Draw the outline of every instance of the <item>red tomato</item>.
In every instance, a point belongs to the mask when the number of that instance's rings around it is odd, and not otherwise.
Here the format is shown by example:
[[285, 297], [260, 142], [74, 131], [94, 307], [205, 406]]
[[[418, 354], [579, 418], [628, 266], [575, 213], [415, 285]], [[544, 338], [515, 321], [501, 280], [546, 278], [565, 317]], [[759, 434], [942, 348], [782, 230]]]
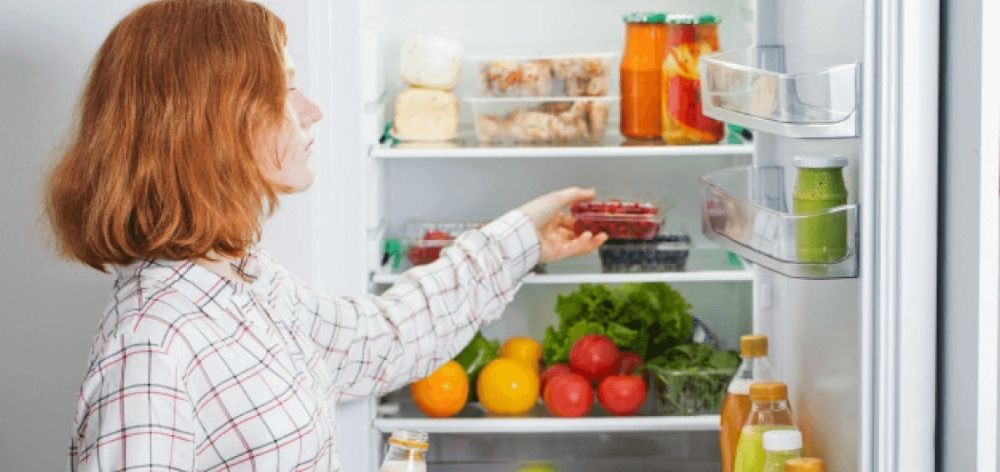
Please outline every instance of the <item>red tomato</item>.
[[633, 352], [625, 351], [620, 354], [616, 361], [614, 372], [616, 374], [633, 374], [637, 368], [641, 367], [643, 363], [643, 359]]
[[574, 343], [569, 356], [570, 364], [574, 371], [580, 373], [593, 382], [598, 382], [605, 377], [614, 373], [615, 364], [619, 355], [619, 350], [610, 339], [603, 335], [591, 334], [582, 337]]
[[546, 368], [542, 373], [540, 377], [540, 391], [544, 393], [545, 387], [551, 379], [563, 374], [573, 373], [573, 371], [566, 363], [556, 363]]
[[615, 415], [622, 416], [633, 415], [639, 411], [645, 401], [647, 390], [646, 384], [642, 377], [637, 375], [613, 375], [605, 378], [599, 385], [597, 390], [598, 400], [605, 410]]
[[581, 375], [574, 373], [564, 373], [551, 379], [544, 391], [543, 398], [545, 406], [551, 414], [562, 417], [579, 417], [585, 415], [591, 408], [593, 401], [594, 391], [589, 381]]

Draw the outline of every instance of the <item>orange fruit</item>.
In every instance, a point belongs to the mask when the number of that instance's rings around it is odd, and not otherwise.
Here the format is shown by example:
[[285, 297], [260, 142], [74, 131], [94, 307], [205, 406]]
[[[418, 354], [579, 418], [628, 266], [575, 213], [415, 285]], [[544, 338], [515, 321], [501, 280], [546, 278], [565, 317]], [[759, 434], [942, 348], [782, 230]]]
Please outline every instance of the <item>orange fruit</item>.
[[537, 373], [527, 364], [519, 360], [507, 358], [498, 358], [487, 364], [480, 373], [477, 382], [477, 392], [480, 403], [488, 411], [497, 415], [522, 415], [533, 409], [537, 402], [539, 393], [539, 379]]
[[500, 357], [519, 360], [533, 367], [537, 373], [542, 355], [542, 345], [537, 341], [529, 337], [513, 337], [506, 340], [500, 350]]
[[427, 377], [411, 385], [410, 389], [412, 397], [418, 408], [425, 414], [431, 417], [448, 417], [457, 414], [465, 405], [468, 397], [469, 385], [468, 377], [463, 367], [455, 361], [449, 361]]

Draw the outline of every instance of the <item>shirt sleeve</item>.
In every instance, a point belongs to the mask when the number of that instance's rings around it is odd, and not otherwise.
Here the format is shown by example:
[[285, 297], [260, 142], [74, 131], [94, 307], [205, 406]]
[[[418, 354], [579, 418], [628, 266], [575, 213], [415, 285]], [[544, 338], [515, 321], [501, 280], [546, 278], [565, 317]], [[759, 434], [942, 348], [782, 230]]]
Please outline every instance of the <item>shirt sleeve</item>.
[[193, 407], [174, 360], [154, 344], [147, 341], [133, 343], [123, 336], [116, 342], [112, 342], [90, 368], [80, 393], [75, 431], [70, 450], [70, 470], [84, 472], [131, 470], [181, 471], [194, 470], [195, 457]]
[[384, 394], [425, 376], [454, 356], [468, 343], [481, 325], [499, 318], [521, 284], [522, 277], [538, 262], [539, 248], [537, 230], [525, 214], [515, 210], [480, 229], [462, 233], [453, 244], [442, 251], [439, 259], [433, 263], [411, 269], [402, 275], [400, 280], [380, 296], [352, 297], [324, 297], [301, 283], [296, 286], [299, 298], [307, 308], [303, 317], [311, 337], [323, 352], [324, 359], [332, 372], [334, 387], [343, 399], [375, 394]]

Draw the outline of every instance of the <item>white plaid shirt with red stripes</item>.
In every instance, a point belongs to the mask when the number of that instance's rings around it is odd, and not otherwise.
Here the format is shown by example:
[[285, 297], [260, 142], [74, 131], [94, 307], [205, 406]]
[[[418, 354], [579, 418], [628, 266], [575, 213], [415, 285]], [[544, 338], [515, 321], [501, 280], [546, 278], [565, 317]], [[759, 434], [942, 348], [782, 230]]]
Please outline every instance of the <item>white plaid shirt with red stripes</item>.
[[479, 230], [465, 232], [433, 263], [410, 270], [383, 295], [353, 298], [321, 296], [256, 249], [241, 261], [239, 269], [252, 281], [237, 283], [189, 261], [148, 260], [117, 268], [114, 297], [99, 326], [80, 393], [70, 452], [70, 466], [73, 471], [152, 470], [310, 470], [337, 471], [334, 422], [337, 401], [354, 397], [383, 394], [420, 379], [457, 354], [482, 324], [499, 318], [529, 269], [537, 262], [539, 250], [536, 230], [524, 214], [515, 210]]

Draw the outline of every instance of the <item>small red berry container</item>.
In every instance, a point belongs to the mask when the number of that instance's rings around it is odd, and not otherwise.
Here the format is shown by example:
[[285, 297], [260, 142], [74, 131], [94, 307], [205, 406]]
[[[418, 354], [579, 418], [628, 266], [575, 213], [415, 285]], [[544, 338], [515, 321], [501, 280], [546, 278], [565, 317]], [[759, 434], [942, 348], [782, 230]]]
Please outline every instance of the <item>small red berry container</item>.
[[413, 266], [427, 264], [433, 262], [439, 258], [442, 250], [451, 244], [462, 232], [479, 227], [480, 223], [445, 223], [411, 222], [406, 225], [406, 249], [407, 257]]
[[574, 226], [574, 231], [578, 236], [589, 230], [592, 234], [605, 233], [611, 240], [650, 240], [656, 237], [664, 223], [664, 217], [660, 214], [661, 206], [656, 204], [638, 200], [611, 199], [600, 201], [581, 202], [574, 204], [571, 208], [571, 213], [575, 219]]

